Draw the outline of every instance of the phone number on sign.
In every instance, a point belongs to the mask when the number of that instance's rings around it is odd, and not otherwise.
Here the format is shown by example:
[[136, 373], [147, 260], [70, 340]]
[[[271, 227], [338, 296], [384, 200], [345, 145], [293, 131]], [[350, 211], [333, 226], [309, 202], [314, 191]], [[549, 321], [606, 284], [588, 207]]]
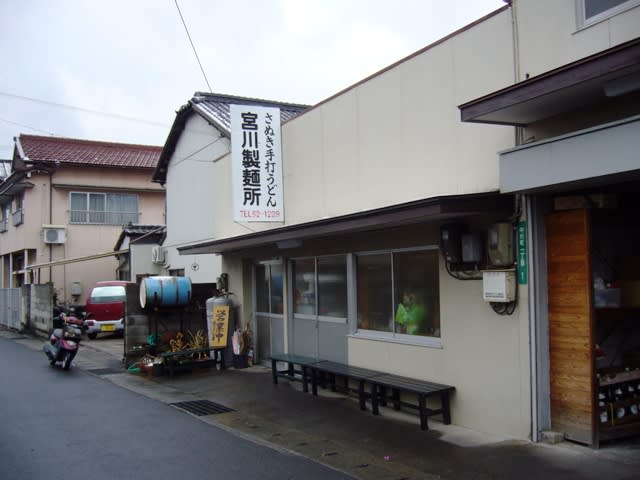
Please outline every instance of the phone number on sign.
[[278, 210], [240, 210], [240, 215], [242, 218], [261, 219], [263, 218], [268, 219], [272, 219], [276, 218], [277, 219], [281, 218], [281, 212]]

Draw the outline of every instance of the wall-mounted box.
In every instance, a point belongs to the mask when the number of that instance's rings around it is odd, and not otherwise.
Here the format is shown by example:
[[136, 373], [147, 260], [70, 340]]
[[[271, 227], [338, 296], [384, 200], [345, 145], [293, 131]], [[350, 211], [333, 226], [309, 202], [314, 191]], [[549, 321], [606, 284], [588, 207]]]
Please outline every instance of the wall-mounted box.
[[514, 264], [514, 230], [512, 224], [504, 222], [494, 224], [489, 227], [487, 234], [487, 253], [490, 266], [506, 268]]
[[511, 302], [515, 300], [516, 278], [516, 272], [513, 270], [494, 270], [492, 271], [483, 271], [483, 300], [487, 302]]
[[484, 248], [482, 235], [479, 233], [468, 233], [462, 235], [462, 262], [465, 263], [476, 263], [474, 264], [482, 263], [484, 259]]

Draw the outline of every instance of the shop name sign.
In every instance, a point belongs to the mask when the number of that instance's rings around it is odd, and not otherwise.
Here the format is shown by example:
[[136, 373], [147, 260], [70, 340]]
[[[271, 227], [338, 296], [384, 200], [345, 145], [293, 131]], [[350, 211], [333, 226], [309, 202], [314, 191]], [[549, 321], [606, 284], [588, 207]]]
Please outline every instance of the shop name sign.
[[231, 127], [232, 171], [234, 222], [284, 222], [284, 217], [280, 117], [280, 108], [263, 107], [248, 105], [230, 105]]

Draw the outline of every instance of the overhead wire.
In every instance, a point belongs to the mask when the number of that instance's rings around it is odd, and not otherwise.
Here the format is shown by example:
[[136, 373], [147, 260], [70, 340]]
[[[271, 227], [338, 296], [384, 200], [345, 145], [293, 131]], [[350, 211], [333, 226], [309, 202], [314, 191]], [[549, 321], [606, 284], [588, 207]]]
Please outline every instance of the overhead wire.
[[148, 124], [150, 125], [162, 127], [167, 127], [170, 125], [163, 123], [119, 114], [100, 111], [66, 104], [40, 99], [32, 97], [14, 94], [0, 91], [0, 96], [8, 97], [47, 105], [74, 110], [97, 115], [135, 122]]
[[212, 89], [210, 85], [207, 77], [199, 57], [185, 21], [179, 6], [177, 0], [174, 0], [177, 9], [181, 20], [188, 38], [197, 61], [206, 83], [208, 87], [210, 93], [213, 93]]

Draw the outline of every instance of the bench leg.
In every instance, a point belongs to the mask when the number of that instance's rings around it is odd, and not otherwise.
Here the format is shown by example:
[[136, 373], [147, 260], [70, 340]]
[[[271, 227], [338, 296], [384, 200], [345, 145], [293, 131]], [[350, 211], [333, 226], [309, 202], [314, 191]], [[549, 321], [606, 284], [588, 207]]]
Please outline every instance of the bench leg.
[[428, 421], [426, 411], [426, 400], [424, 395], [420, 394], [418, 400], [421, 430], [428, 430]]
[[308, 387], [308, 374], [307, 367], [304, 365], [301, 366], [302, 374], [303, 392], [307, 394], [309, 390]]
[[378, 397], [377, 386], [374, 382], [371, 385], [371, 396], [372, 408], [372, 412], [375, 416], [379, 414], [378, 401]]
[[311, 368], [312, 390], [312, 394], [317, 397], [317, 386], [318, 380], [317, 375], [318, 377], [318, 373], [315, 368]]
[[290, 362], [288, 362], [288, 374], [290, 378], [293, 378], [294, 376], [294, 364]]
[[449, 396], [449, 392], [443, 392], [441, 395], [441, 401], [443, 416], [443, 423], [447, 425], [451, 423], [450, 406]]
[[365, 388], [365, 382], [364, 380], [360, 380], [358, 386], [358, 390], [359, 402], [360, 410], [365, 411], [366, 411], [366, 407]]
[[400, 397], [400, 393], [399, 389], [392, 389], [392, 398], [394, 409], [394, 410], [399, 411], [401, 408]]
[[277, 385], [278, 382], [277, 377], [277, 369], [276, 360], [272, 358], [271, 361], [272, 371], [272, 375], [273, 383]]
[[387, 392], [386, 387], [380, 386], [379, 387], [379, 393], [380, 391], [379, 401], [382, 406], [386, 406], [387, 404]]

